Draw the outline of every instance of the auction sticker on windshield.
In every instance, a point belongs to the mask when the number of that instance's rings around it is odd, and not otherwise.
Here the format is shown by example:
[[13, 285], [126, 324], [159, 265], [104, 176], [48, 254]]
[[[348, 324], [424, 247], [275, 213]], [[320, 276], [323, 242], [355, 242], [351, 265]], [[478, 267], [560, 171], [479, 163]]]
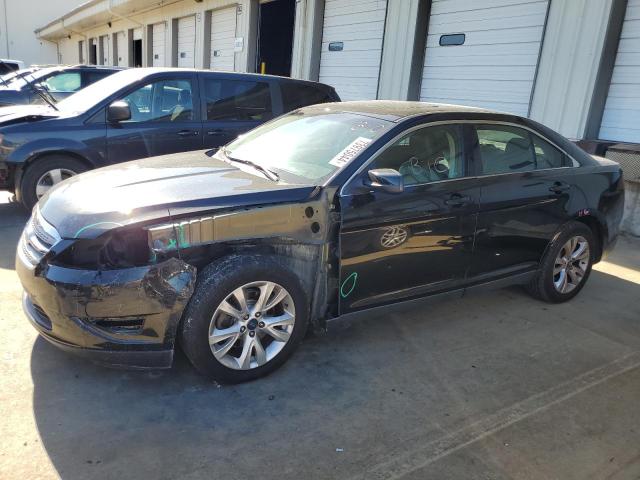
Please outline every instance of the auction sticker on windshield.
[[371, 141], [371, 139], [364, 137], [358, 137], [350, 144], [329, 161], [330, 164], [339, 168], [343, 167], [363, 150], [364, 150]]

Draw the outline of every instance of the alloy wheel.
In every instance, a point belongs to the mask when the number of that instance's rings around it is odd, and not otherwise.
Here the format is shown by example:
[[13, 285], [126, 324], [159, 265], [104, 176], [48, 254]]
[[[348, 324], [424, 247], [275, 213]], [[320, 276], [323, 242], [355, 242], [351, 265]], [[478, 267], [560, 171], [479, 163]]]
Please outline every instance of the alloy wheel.
[[574, 236], [567, 241], [560, 250], [555, 260], [553, 274], [553, 281], [555, 289], [560, 293], [565, 294], [569, 293], [580, 285], [587, 273], [590, 260], [590, 251], [588, 242], [583, 236]]
[[262, 366], [277, 356], [289, 341], [295, 325], [295, 307], [292, 297], [286, 289], [274, 282], [260, 281], [246, 284], [236, 289], [222, 301], [213, 314], [209, 328], [209, 344], [214, 357], [226, 367], [237, 370], [248, 370]]
[[76, 175], [76, 172], [63, 168], [58, 168], [45, 172], [38, 180], [36, 186], [36, 195], [38, 199], [45, 195], [47, 191], [57, 184], [66, 179]]

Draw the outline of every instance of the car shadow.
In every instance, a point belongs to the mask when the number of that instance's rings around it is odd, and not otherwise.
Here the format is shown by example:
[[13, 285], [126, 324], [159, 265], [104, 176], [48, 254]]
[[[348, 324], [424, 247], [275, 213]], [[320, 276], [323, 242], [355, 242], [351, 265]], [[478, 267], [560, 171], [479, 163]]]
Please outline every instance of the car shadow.
[[25, 209], [11, 198], [3, 197], [0, 201], [0, 269], [14, 269], [15, 256], [16, 246], [29, 215]]
[[129, 477], [134, 478], [344, 478], [393, 453], [437, 438], [608, 362], [640, 346], [639, 306], [629, 303], [624, 310], [611, 316], [611, 306], [632, 299], [638, 285], [595, 271], [582, 296], [564, 305], [549, 305], [532, 299], [518, 288], [473, 295], [454, 302], [443, 301], [420, 307], [403, 307], [390, 314], [365, 316], [332, 323], [327, 334], [306, 338], [298, 351], [282, 368], [266, 378], [242, 385], [220, 386], [197, 374], [179, 350], [172, 369], [161, 371], [121, 371], [96, 366], [62, 352], [38, 338], [31, 352], [34, 416], [44, 449], [61, 477], [69, 479]]

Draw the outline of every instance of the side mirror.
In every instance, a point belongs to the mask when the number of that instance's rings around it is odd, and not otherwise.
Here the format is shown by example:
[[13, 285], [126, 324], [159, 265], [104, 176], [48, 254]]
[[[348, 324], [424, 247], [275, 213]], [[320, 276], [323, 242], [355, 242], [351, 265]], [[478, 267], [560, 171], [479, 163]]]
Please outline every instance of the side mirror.
[[397, 170], [385, 168], [381, 168], [368, 171], [369, 182], [367, 182], [367, 185], [380, 190], [390, 193], [399, 193], [403, 192], [404, 188], [403, 176]]
[[108, 106], [107, 111], [107, 121], [111, 123], [116, 123], [132, 119], [131, 118], [131, 111], [129, 105], [124, 101], [116, 101]]

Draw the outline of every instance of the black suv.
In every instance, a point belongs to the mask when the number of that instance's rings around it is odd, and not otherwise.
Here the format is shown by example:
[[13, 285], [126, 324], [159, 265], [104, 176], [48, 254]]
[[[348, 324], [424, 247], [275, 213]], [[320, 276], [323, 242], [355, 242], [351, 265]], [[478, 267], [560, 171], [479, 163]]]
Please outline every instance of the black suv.
[[58, 66], [37, 69], [24, 75], [17, 76], [5, 82], [0, 82], [0, 107], [25, 104], [41, 104], [54, 103], [68, 97], [81, 89], [122, 69], [114, 67], [81, 66]]
[[54, 106], [19, 107], [0, 109], [0, 188], [15, 192], [17, 198], [29, 209], [55, 184], [71, 176], [96, 167], [152, 156], [221, 146], [266, 121], [302, 106], [340, 100], [333, 87], [317, 83], [272, 76], [177, 69], [148, 68], [124, 70], [90, 86]]

